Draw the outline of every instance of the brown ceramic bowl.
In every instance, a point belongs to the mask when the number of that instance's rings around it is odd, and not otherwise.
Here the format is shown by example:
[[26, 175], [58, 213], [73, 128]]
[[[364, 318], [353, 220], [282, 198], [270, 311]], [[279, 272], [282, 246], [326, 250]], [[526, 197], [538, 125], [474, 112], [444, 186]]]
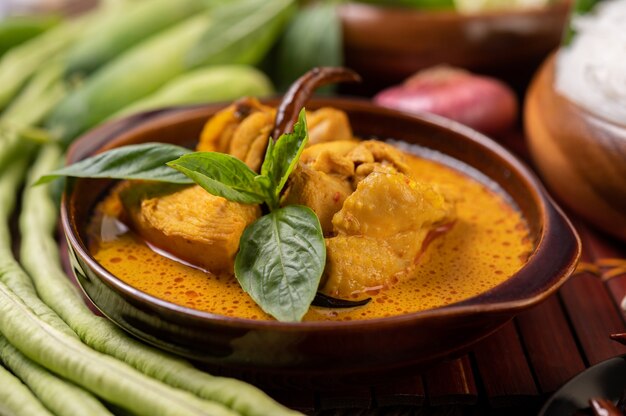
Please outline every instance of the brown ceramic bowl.
[[497, 76], [515, 85], [520, 85], [528, 81], [534, 71], [549, 52], [559, 45], [570, 7], [570, 0], [564, 0], [544, 8], [471, 14], [462, 14], [452, 11], [423, 11], [398, 7], [385, 7], [356, 3], [349, 3], [338, 7], [342, 23], [346, 65], [361, 74], [365, 80], [377, 80], [378, 84], [373, 89], [399, 82], [419, 70], [442, 63], [461, 67], [480, 73]]
[[570, 209], [608, 233], [626, 241], [626, 124], [617, 124], [591, 112], [583, 108], [555, 90], [554, 85], [555, 56], [551, 56], [544, 64], [535, 78], [528, 92], [525, 109], [525, 126], [532, 157], [547, 184], [557, 197], [568, 205]]
[[[287, 323], [239, 319], [211, 314], [168, 303], [141, 292], [118, 279], [102, 267], [90, 254], [87, 247], [86, 225], [93, 207], [110, 185], [106, 180], [75, 180], [67, 186], [62, 207], [62, 223], [69, 242], [71, 264], [80, 283], [86, 293], [106, 316], [134, 335], [161, 348], [210, 364], [222, 366], [245, 376], [254, 372], [290, 382], [294, 376], [327, 386], [341, 382], [371, 383], [387, 375], [412, 370], [464, 351], [478, 340], [493, 332], [519, 312], [543, 300], [555, 291], [573, 271], [580, 252], [580, 241], [568, 220], [552, 202], [536, 178], [506, 150], [480, 134], [460, 125], [440, 118], [410, 115], [378, 107], [369, 102], [345, 99], [317, 99], [310, 102], [307, 107], [313, 109], [329, 105], [346, 111], [356, 134], [362, 137], [392, 138], [443, 152], [477, 169], [498, 183], [514, 200], [529, 223], [535, 250], [525, 266], [509, 280], [478, 296], [450, 306], [400, 316], [360, 321]], [[106, 125], [85, 136], [73, 145], [69, 153], [68, 162], [74, 162], [100, 151], [127, 144], [154, 141], [193, 145], [208, 117], [220, 109], [220, 104], [199, 107], [163, 110], [139, 115]]]

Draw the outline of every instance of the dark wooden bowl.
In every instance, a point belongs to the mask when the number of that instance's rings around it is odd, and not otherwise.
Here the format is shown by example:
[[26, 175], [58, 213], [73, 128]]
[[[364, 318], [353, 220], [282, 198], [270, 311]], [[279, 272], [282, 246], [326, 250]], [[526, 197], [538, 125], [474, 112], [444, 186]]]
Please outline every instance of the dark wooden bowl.
[[342, 22], [346, 65], [361, 74], [365, 80], [378, 83], [371, 90], [399, 82], [417, 71], [438, 64], [447, 64], [498, 77], [518, 86], [528, 81], [533, 73], [548, 53], [559, 45], [567, 19], [571, 2], [565, 0], [544, 8], [471, 14], [462, 14], [452, 11], [423, 11], [398, 7], [384, 7], [355, 3], [348, 3], [339, 7], [339, 14]]
[[626, 241], [626, 124], [616, 124], [586, 110], [555, 90], [554, 85], [555, 56], [551, 56], [544, 64], [533, 81], [527, 95], [525, 110], [525, 126], [530, 150], [533, 160], [552, 192], [572, 210], [606, 232]]
[[[331, 386], [340, 383], [370, 383], [383, 380], [384, 376], [409, 371], [465, 351], [475, 342], [493, 332], [519, 312], [545, 299], [561, 285], [574, 269], [580, 253], [580, 244], [577, 234], [561, 211], [554, 205], [534, 175], [503, 148], [475, 131], [441, 118], [409, 115], [375, 106], [369, 102], [345, 99], [319, 99], [310, 101], [308, 109], [331, 105], [347, 112], [356, 134], [365, 137], [391, 138], [421, 145], [445, 153], [474, 167], [498, 183], [515, 201], [529, 223], [535, 250], [525, 266], [509, 280], [478, 296], [450, 306], [393, 317], [360, 321], [287, 323], [239, 319], [211, 314], [172, 304], [146, 294], [126, 284], [104, 269], [90, 254], [87, 248], [86, 225], [93, 207], [111, 183], [105, 180], [76, 180], [69, 183], [62, 204], [62, 223], [69, 242], [71, 264], [80, 283], [86, 293], [106, 316], [134, 335], [154, 345], [193, 359], [227, 368], [245, 376], [270, 376], [289, 385], [297, 376], [299, 385]], [[199, 107], [163, 110], [139, 115], [105, 125], [81, 138], [70, 149], [68, 162], [72, 163], [105, 149], [128, 144], [155, 141], [192, 145], [208, 117], [220, 109], [220, 104]]]

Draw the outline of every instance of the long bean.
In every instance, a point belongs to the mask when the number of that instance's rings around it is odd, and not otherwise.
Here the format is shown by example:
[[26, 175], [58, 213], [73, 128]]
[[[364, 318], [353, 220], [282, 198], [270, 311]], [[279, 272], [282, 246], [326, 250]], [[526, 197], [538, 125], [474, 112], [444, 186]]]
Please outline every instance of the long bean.
[[94, 396], [78, 387], [53, 375], [45, 369], [27, 358], [7, 341], [4, 337], [0, 334], [0, 361], [25, 383], [41, 402], [50, 410], [56, 414], [67, 416], [113, 416]]
[[[29, 157], [35, 149], [35, 144], [21, 140], [18, 131], [12, 127], [4, 128], [0, 127], [0, 178], [0, 196], [2, 200], [0, 204], [0, 280], [6, 284], [23, 299], [29, 302], [35, 313], [47, 322], [70, 336], [76, 337], [75, 333], [46, 305], [39, 298], [36, 293], [30, 277], [25, 273], [14, 257], [11, 244], [11, 238], [8, 221], [16, 202], [16, 198]], [[50, 87], [50, 76], [44, 73], [20, 94], [20, 99], [3, 116], [0, 121], [14, 120], [26, 124], [38, 122], [38, 117], [32, 114], [27, 105], [28, 100], [21, 98], [24, 96], [34, 100], [42, 97], [44, 92]]]
[[206, 9], [209, 3], [207, 0], [152, 0], [120, 5], [115, 7], [124, 7], [123, 12], [109, 15], [87, 28], [81, 38], [68, 50], [66, 73], [69, 77], [78, 76], [83, 77], [90, 74], [114, 59], [128, 49], [157, 33], [164, 30], [182, 20]]
[[6, 169], [0, 178], [0, 196], [2, 200], [0, 204], [0, 281], [8, 287], [18, 296], [26, 302], [36, 315], [68, 336], [77, 338], [76, 334], [38, 297], [32, 282], [14, 257], [12, 252], [10, 231], [8, 223], [9, 217], [15, 204], [17, 192], [22, 180], [28, 157], [19, 158]]
[[11, 162], [25, 154], [31, 154], [33, 149], [35, 148], [35, 144], [29, 141], [24, 141], [15, 130], [9, 129], [4, 129], [0, 125], [0, 174], [2, 174], [7, 167], [10, 166]]
[[108, 401], [139, 415], [154, 416], [223, 416], [233, 416], [235, 413], [219, 404], [201, 400], [187, 392], [175, 389], [142, 374], [125, 364], [111, 357], [94, 351], [76, 339], [61, 332], [46, 323], [34, 314], [4, 283], [0, 282], [0, 330], [10, 343], [20, 350], [24, 355], [51, 371], [81, 386]]
[[[124, 361], [148, 375], [176, 387], [189, 391], [200, 397], [222, 403], [245, 415], [258, 416], [269, 415], [293, 415], [298, 413], [285, 408], [254, 387], [234, 379], [215, 377], [194, 368], [189, 363], [141, 343], [129, 337], [113, 324], [104, 318], [96, 316], [86, 307], [76, 290], [68, 281], [59, 263], [59, 250], [53, 235], [56, 226], [57, 210], [55, 205], [49, 197], [44, 186], [29, 187], [25, 190], [20, 219], [20, 228], [22, 236], [21, 249], [21, 258], [23, 265], [30, 274], [42, 299], [56, 311], [85, 342], [93, 348]], [[59, 165], [60, 150], [52, 145], [46, 145], [30, 172], [31, 181]]]
[[1, 365], [0, 366], [0, 394], [0, 415], [25, 416], [53, 416], [39, 401], [34, 395], [18, 378], [13, 375]]
[[88, 23], [88, 18], [82, 18], [59, 26], [7, 52], [0, 61], [0, 95], [0, 110], [6, 106], [31, 76], [43, 65], [56, 54], [71, 44]]
[[45, 67], [36, 72], [33, 77], [11, 104], [0, 117], [0, 121], [4, 127], [18, 129], [35, 125], [46, 116], [49, 111], [59, 102], [66, 92], [66, 87], [62, 80], [63, 67], [60, 58], [47, 63]]
[[80, 134], [99, 123], [121, 108], [152, 93], [172, 79], [189, 69], [185, 65], [186, 52], [198, 39], [207, 26], [211, 24], [211, 18], [208, 13], [204, 12], [183, 21], [151, 37], [125, 52], [92, 75], [80, 86], [62, 100], [47, 120], [45, 124], [64, 144], [68, 144]]
[[111, 15], [122, 13], [129, 2], [120, 0], [115, 2], [111, 1], [102, 2], [101, 6], [86, 14], [59, 25], [36, 37], [8, 51], [0, 60], [0, 104], [0, 111], [4, 109], [35, 72], [47, 64], [51, 59], [67, 49], [81, 36], [85, 29], [105, 19], [109, 19]]
[[0, 57], [9, 50], [39, 35], [60, 22], [60, 19], [56, 16], [19, 16], [21, 17], [11, 16], [0, 21]]

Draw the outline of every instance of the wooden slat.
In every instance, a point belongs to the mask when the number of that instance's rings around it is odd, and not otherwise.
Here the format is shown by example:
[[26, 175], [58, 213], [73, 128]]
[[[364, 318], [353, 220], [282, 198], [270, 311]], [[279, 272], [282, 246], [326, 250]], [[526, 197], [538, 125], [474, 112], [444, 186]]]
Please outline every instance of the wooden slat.
[[374, 395], [376, 403], [378, 407], [402, 406], [420, 406], [424, 404], [425, 400], [425, 393], [423, 383], [421, 377], [414, 377], [406, 379], [400, 379], [393, 382], [374, 387]]
[[[592, 264], [598, 267], [599, 275], [604, 281], [616, 305], [621, 305], [626, 295], [626, 243], [610, 240], [585, 226], [578, 226], [579, 232], [586, 245], [587, 250], [590, 255]], [[623, 260], [623, 264], [619, 264], [619, 260]]]
[[517, 317], [516, 322], [540, 389], [544, 393], [552, 393], [572, 377], [585, 369], [584, 361], [581, 356], [561, 305], [557, 296], [552, 296], [544, 302]]
[[[583, 350], [588, 364], [592, 365], [617, 355], [626, 353], [626, 348], [610, 340], [609, 334], [624, 331], [624, 323], [607, 290], [601, 279], [588, 272], [574, 274], [564, 285], [559, 292], [576, 333], [577, 339]], [[585, 262], [592, 262], [587, 246], [592, 243], [583, 241], [583, 255], [581, 260]]]
[[478, 344], [474, 349], [474, 354], [489, 403], [494, 407], [514, 406], [522, 404], [527, 405], [531, 399], [537, 399], [538, 391], [513, 322], [509, 322], [501, 329]]
[[428, 400], [430, 405], [434, 406], [456, 404], [460, 404], [471, 405], [476, 403], [478, 398], [478, 393], [468, 355], [463, 357], [455, 360], [445, 362], [426, 372], [424, 376], [426, 381]]
[[319, 410], [346, 409], [366, 409], [371, 408], [373, 404], [372, 395], [372, 388], [356, 386], [352, 388], [343, 388], [338, 390], [319, 392], [318, 393]]

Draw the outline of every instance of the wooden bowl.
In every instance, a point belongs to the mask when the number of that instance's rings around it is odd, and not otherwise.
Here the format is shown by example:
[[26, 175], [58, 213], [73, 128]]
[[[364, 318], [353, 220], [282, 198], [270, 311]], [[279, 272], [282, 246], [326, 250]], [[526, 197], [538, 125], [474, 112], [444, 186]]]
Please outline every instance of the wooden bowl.
[[552, 192], [573, 211], [608, 233], [626, 241], [626, 124], [620, 125], [594, 114], [578, 105], [556, 91], [554, 86], [555, 56], [554, 54], [544, 64], [533, 81], [527, 95], [525, 110], [525, 128], [532, 157], [536, 165]]
[[365, 80], [376, 80], [377, 84], [372, 90], [397, 83], [419, 70], [442, 63], [461, 67], [480, 73], [496, 76], [515, 85], [525, 85], [541, 62], [560, 42], [570, 9], [570, 1], [566, 0], [544, 8], [472, 14], [462, 14], [452, 11], [422, 11], [398, 7], [384, 7], [354, 3], [339, 6], [339, 13], [342, 22], [346, 65], [361, 74]]
[[[521, 311], [545, 299], [561, 285], [574, 269], [580, 253], [580, 242], [569, 221], [551, 201], [537, 179], [518, 161], [499, 145], [476, 132], [453, 122], [432, 116], [416, 116], [378, 107], [370, 102], [344, 99], [316, 99], [306, 106], [311, 109], [332, 106], [346, 111], [356, 134], [365, 137], [391, 138], [421, 145], [445, 153], [474, 167], [498, 183], [514, 200], [529, 223], [535, 248], [527, 263], [509, 280], [478, 296], [450, 306], [398, 316], [360, 321], [287, 323], [241, 319], [216, 315], [172, 304], [146, 294], [126, 284], [107, 271], [92, 257], [87, 247], [86, 227], [93, 207], [110, 185], [110, 181], [81, 179], [70, 182], [64, 195], [61, 212], [63, 227], [68, 239], [71, 264], [84, 291], [106, 316], [134, 335], [154, 345], [199, 361], [224, 367], [242, 377], [281, 380], [292, 387], [295, 375], [301, 388], [311, 385], [327, 387], [344, 383], [370, 384], [384, 380], [386, 375], [398, 375], [465, 351], [475, 342], [493, 332]], [[222, 106], [208, 105], [199, 107], [165, 110], [138, 115], [103, 126], [80, 139], [69, 149], [68, 162], [75, 162], [102, 150], [127, 144], [156, 141], [193, 145], [208, 117], [216, 113]]]

